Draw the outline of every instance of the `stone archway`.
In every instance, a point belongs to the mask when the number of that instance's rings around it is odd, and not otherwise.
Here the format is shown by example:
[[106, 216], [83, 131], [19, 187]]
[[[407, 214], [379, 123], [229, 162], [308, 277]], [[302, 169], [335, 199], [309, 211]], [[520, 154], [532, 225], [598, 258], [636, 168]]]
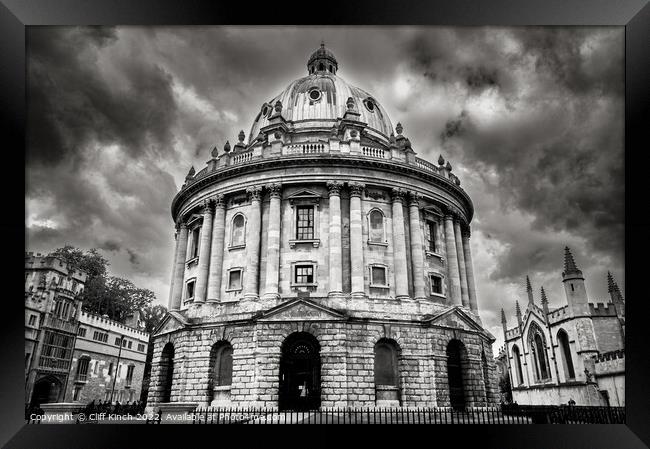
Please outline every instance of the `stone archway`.
[[53, 376], [47, 376], [40, 379], [35, 382], [31, 401], [33, 405], [39, 405], [45, 403], [52, 403], [59, 402], [62, 389], [62, 384], [60, 380]]
[[306, 332], [295, 332], [288, 336], [282, 344], [280, 364], [279, 395], [278, 407], [282, 410], [300, 410], [319, 409], [321, 400], [320, 373], [321, 366], [320, 353], [320, 345], [314, 336]]
[[173, 344], [169, 341], [164, 347], [161, 355], [159, 376], [161, 388], [160, 389], [160, 403], [166, 403], [171, 401], [174, 367], [174, 361], [175, 349]]

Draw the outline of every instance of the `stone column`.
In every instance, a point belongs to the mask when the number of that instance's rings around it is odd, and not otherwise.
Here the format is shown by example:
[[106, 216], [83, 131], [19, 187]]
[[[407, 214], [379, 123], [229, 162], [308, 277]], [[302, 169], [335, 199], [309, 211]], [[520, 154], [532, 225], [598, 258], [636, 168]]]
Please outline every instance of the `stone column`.
[[453, 217], [450, 213], [444, 216], [445, 230], [446, 255], [448, 274], [449, 296], [452, 305], [461, 305], [460, 276], [459, 271], [458, 258], [454, 233], [453, 221]]
[[280, 252], [281, 218], [281, 192], [282, 186], [278, 183], [268, 184], [267, 188], [270, 192], [270, 201], [267, 248], [266, 259], [266, 283], [264, 297], [271, 299], [276, 299], [280, 297], [279, 292]]
[[342, 251], [341, 228], [341, 217], [340, 192], [343, 185], [340, 181], [329, 181], [327, 185], [329, 192], [329, 281], [329, 295], [337, 295], [342, 294]]
[[393, 239], [394, 263], [395, 285], [395, 290], [396, 298], [401, 299], [409, 298], [408, 285], [408, 275], [406, 255], [405, 232], [404, 225], [403, 204], [405, 192], [404, 189], [396, 188], [392, 190], [392, 217]]
[[178, 242], [178, 253], [175, 264], [172, 298], [170, 306], [170, 310], [179, 310], [181, 305], [181, 299], [183, 288], [183, 281], [187, 251], [188, 230], [185, 223], [181, 223], [180, 228]]
[[469, 307], [468, 287], [466, 273], [466, 267], [463, 247], [462, 242], [462, 236], [461, 231], [460, 222], [457, 218], [454, 222], [454, 233], [457, 252], [458, 258], [459, 272], [460, 278], [461, 300], [463, 306]]
[[351, 294], [354, 296], [362, 296], [365, 294], [364, 281], [364, 267], [362, 225], [361, 196], [365, 186], [357, 181], [348, 183], [350, 194], [350, 242], [351, 264]]
[[213, 214], [212, 202], [208, 200], [203, 203], [203, 221], [200, 233], [200, 240], [198, 268], [196, 285], [195, 302], [200, 303], [205, 302], [206, 298], [207, 287], [209, 271], [211, 243], [212, 238]]
[[218, 301], [220, 297], [223, 273], [223, 265], [225, 230], [225, 206], [224, 195], [218, 194], [214, 199], [215, 211], [213, 223], [212, 238], [210, 253], [210, 264], [208, 280], [207, 295], [207, 301]]
[[469, 227], [463, 232], [462, 238], [463, 242], [463, 248], [465, 259], [465, 263], [467, 279], [468, 289], [469, 302], [471, 310], [478, 313], [477, 301], [475, 283], [473, 269], [473, 265], [471, 253], [470, 242], [470, 232]]
[[246, 243], [247, 261], [245, 277], [246, 281], [244, 285], [244, 298], [256, 299], [260, 297], [258, 288], [259, 274], [260, 243], [261, 239], [261, 214], [262, 186], [251, 186], [245, 191], [250, 195], [251, 201], [250, 212], [247, 224], [246, 235]]
[[177, 258], [178, 260], [179, 246], [179, 237], [178, 226], [176, 226], [176, 230], [174, 234], [175, 242], [175, 248], [170, 278], [170, 285], [168, 303], [168, 309], [171, 310], [173, 299], [173, 293], [175, 277]]
[[422, 231], [420, 226], [419, 207], [419, 199], [420, 195], [416, 192], [409, 192], [409, 209], [410, 231], [410, 237], [413, 277], [414, 295], [414, 299], [426, 299], [428, 296], [425, 291], [424, 268], [424, 263], [423, 240]]

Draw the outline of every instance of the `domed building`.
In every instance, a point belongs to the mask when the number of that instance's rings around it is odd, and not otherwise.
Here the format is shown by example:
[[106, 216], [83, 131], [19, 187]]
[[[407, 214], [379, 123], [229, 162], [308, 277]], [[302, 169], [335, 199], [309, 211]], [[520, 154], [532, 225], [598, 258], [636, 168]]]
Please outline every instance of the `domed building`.
[[235, 144], [212, 150], [211, 158], [198, 173], [192, 166], [170, 209], [177, 228], [168, 313], [156, 331], [148, 407], [179, 403], [200, 406], [259, 406], [283, 409], [392, 406], [417, 407], [494, 405], [499, 401], [491, 346], [495, 338], [483, 328], [478, 312], [470, 245], [471, 200], [442, 156], [434, 163], [418, 158], [400, 123], [394, 126], [376, 97], [340, 79], [336, 57], [322, 45], [307, 61], [307, 76], [291, 82], [282, 93], [262, 103], [248, 135], [241, 131]]

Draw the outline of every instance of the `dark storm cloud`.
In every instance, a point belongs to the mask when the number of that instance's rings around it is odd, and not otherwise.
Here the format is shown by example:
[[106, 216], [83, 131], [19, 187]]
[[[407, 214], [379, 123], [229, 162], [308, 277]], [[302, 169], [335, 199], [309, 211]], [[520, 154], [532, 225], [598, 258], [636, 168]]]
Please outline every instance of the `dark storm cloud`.
[[[586, 240], [584, 255], [592, 251], [622, 264], [624, 176], [623, 166], [622, 101], [623, 88], [622, 33], [610, 30], [541, 28], [523, 28], [498, 32], [482, 29], [453, 31], [457, 43], [451, 51], [447, 39], [425, 33], [414, 36], [409, 45], [411, 63], [433, 83], [465, 87], [463, 110], [456, 115], [448, 118], [439, 137], [442, 149], [474, 173], [496, 173], [496, 181], [485, 184], [500, 200], [502, 210], [515, 210], [531, 215], [533, 229], [548, 232], [566, 232], [565, 238]], [[557, 268], [562, 242], [535, 241], [528, 234], [513, 245], [514, 233], [503, 233], [499, 216], [491, 217], [478, 200], [474, 197], [484, 230], [509, 245], [491, 276], [495, 279], [519, 280], [528, 270], [549, 269], [552, 260]], [[484, 99], [483, 90], [492, 88], [498, 92], [492, 102], [503, 102], [502, 115], [496, 118], [475, 117], [466, 104]]]

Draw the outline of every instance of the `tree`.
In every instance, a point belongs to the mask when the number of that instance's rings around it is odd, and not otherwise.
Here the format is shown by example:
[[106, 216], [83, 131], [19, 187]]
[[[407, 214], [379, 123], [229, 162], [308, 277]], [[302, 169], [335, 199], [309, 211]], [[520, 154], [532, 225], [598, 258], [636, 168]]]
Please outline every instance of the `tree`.
[[85, 271], [88, 275], [81, 298], [83, 310], [100, 315], [107, 315], [111, 319], [124, 323], [129, 316], [146, 307], [150, 306], [155, 299], [154, 293], [150, 290], [136, 287], [130, 280], [108, 275], [109, 261], [95, 248], [84, 251], [69, 245], [53, 250], [49, 255], [59, 257], [73, 268]]

